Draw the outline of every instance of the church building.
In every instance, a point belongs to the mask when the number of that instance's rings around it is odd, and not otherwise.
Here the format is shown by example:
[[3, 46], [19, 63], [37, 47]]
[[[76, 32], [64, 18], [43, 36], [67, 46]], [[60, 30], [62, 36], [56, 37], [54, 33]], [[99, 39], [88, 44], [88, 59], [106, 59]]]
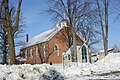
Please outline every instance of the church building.
[[[70, 28], [67, 23], [67, 20], [62, 20], [62, 21], [58, 23], [56, 27], [52, 29], [38, 35], [29, 40], [28, 41], [28, 36], [27, 34], [26, 44], [20, 49], [20, 53], [21, 53], [23, 58], [25, 59], [24, 62], [24, 63], [35, 64], [49, 63], [56, 64], [61, 63], [65, 62], [63, 63], [68, 63], [73, 62], [73, 54], [72, 39], [73, 41]], [[87, 45], [86, 45], [84, 40], [77, 34], [76, 33], [77, 55], [77, 61], [81, 63], [84, 63], [89, 62], [89, 53]]]

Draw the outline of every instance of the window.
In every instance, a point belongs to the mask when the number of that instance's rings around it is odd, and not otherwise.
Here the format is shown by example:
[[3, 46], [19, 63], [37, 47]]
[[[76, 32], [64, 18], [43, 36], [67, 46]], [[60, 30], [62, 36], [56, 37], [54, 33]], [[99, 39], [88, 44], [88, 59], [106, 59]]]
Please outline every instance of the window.
[[27, 59], [28, 58], [28, 54], [26, 49], [25, 54], [25, 58]]
[[44, 53], [44, 57], [46, 57], [47, 49], [45, 45], [44, 46], [44, 50], [43, 48]]
[[38, 56], [38, 47], [36, 47], [36, 56]]
[[57, 56], [59, 56], [59, 50], [58, 45], [54, 45], [54, 54]]
[[68, 59], [69, 61], [71, 56], [69, 55], [68, 55]]
[[32, 54], [32, 49], [30, 49], [30, 57], [32, 58], [33, 57]]
[[84, 45], [82, 48], [82, 60], [83, 64], [85, 62], [87, 62], [87, 56], [86, 47]]

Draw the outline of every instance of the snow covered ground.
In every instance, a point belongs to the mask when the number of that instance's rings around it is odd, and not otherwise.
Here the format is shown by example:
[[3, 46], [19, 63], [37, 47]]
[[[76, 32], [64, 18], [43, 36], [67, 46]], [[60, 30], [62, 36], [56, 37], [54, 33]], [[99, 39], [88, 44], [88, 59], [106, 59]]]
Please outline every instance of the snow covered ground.
[[0, 80], [78, 80], [95, 79], [120, 79], [120, 53], [110, 53], [112, 54], [108, 54], [104, 59], [100, 60], [93, 64], [88, 63], [84, 63], [78, 64], [78, 67], [77, 65], [73, 63], [72, 65], [66, 65], [63, 69], [63, 65], [62, 64], [54, 65], [45, 64], [37, 65], [39, 64], [33, 65], [28, 64], [18, 65], [0, 65]]

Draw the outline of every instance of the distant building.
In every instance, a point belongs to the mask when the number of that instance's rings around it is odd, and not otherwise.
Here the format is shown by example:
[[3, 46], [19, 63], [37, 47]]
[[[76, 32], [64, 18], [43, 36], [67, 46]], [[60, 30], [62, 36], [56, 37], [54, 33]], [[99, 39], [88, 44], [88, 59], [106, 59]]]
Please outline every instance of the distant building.
[[[91, 59], [92, 63], [97, 62], [95, 61], [100, 60], [104, 58], [105, 56], [104, 50], [100, 50], [98, 53], [94, 54], [92, 54]], [[108, 54], [112, 53], [116, 53], [120, 51], [115, 48], [109, 48], [108, 50]]]
[[[64, 21], [59, 22], [56, 27], [43, 33], [36, 36], [29, 40], [28, 41], [28, 36], [27, 34], [26, 39], [27, 43], [22, 47], [20, 51], [21, 51], [22, 57], [26, 59], [22, 59], [27, 61], [24, 62], [26, 63], [35, 64], [47, 63], [51, 63], [54, 64], [66, 62], [69, 61], [67, 62], [72, 62], [74, 57], [73, 56], [72, 43], [71, 43], [73, 39], [72, 40], [72, 35], [70, 27], [68, 25], [67, 20], [62, 20]], [[88, 55], [89, 57], [88, 48], [86, 44], [85, 44], [83, 39], [77, 34], [76, 35], [77, 51], [77, 60], [80, 62], [89, 62], [89, 58]]]
[[[98, 54], [99, 56], [99, 60], [100, 60], [105, 57], [105, 55], [104, 50], [100, 50]], [[119, 51], [115, 48], [109, 48], [108, 50], [108, 54], [111, 53], [117, 53]]]

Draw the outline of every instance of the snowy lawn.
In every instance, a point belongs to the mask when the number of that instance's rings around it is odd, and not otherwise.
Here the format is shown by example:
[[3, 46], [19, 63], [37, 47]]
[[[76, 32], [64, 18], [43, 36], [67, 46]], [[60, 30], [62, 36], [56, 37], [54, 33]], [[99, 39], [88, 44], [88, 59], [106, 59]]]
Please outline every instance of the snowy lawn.
[[95, 74], [107, 73], [112, 72], [120, 71], [120, 53], [110, 53], [112, 54], [108, 54], [104, 59], [100, 60], [95, 63], [90, 66], [92, 66], [91, 69]]
[[0, 80], [62, 80], [64, 79], [62, 75], [58, 72], [55, 70], [55, 68], [47, 64], [37, 65], [33, 65], [25, 64], [23, 65], [11, 65], [13, 66], [5, 65], [0, 65]]
[[108, 54], [104, 59], [100, 60], [93, 64], [88, 63], [84, 63], [78, 64], [78, 66], [74, 64], [68, 65], [66, 65], [63, 69], [63, 65], [62, 64], [54, 65], [45, 64], [37, 65], [39, 64], [33, 65], [28, 64], [18, 65], [0, 65], [0, 80], [78, 80], [95, 79], [120, 79], [120, 53], [115, 53], [111, 54]]

